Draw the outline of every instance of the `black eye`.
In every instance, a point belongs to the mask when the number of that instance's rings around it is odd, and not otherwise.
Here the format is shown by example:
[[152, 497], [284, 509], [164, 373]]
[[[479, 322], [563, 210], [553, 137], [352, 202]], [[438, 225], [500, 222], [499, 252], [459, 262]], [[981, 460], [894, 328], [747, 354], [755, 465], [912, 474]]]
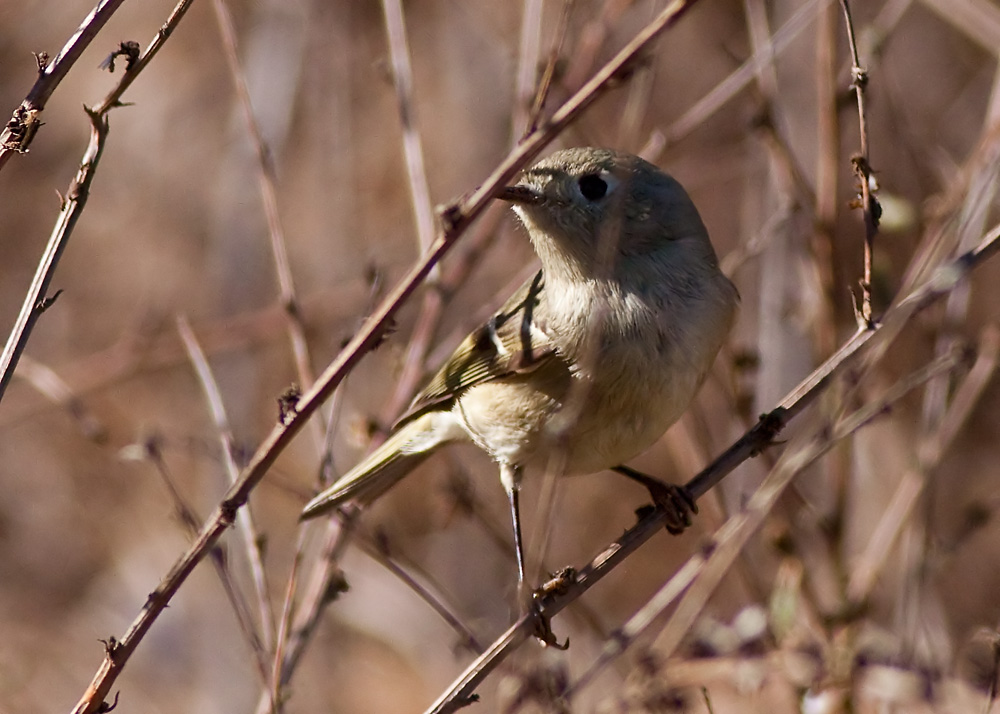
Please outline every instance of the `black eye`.
[[605, 196], [608, 190], [608, 183], [597, 174], [588, 174], [581, 177], [578, 181], [579, 188], [583, 196], [589, 201], [594, 202], [599, 200]]

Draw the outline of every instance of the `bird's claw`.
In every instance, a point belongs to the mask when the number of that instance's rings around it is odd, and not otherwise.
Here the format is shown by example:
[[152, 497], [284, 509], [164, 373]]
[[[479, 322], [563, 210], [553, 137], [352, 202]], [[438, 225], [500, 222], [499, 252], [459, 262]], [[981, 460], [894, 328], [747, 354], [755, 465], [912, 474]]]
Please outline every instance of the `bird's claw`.
[[698, 513], [698, 507], [692, 494], [686, 487], [666, 483], [628, 467], [618, 466], [614, 470], [643, 485], [649, 492], [654, 504], [664, 512], [665, 524], [667, 531], [674, 535], [680, 534], [692, 524], [692, 516]]
[[569, 645], [569, 638], [567, 637], [564, 642], [560, 643], [552, 630], [550, 618], [542, 612], [539, 602], [534, 600], [529, 614], [534, 618], [534, 635], [543, 646], [550, 647], [563, 651], [568, 649]]
[[648, 487], [655, 504], [663, 510], [666, 523], [666, 530], [676, 536], [692, 525], [692, 516], [698, 513], [698, 508], [690, 492], [683, 486], [659, 483], [658, 487]]

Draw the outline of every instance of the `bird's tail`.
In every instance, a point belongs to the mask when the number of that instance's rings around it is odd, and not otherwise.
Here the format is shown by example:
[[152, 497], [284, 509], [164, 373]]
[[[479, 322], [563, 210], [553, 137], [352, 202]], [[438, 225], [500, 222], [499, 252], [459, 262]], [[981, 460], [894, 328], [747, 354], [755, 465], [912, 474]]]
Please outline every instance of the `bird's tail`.
[[442, 444], [455, 439], [458, 434], [450, 427], [451, 415], [446, 412], [430, 412], [404, 425], [353, 469], [311, 500], [303, 509], [300, 520], [310, 519], [330, 510], [350, 500], [372, 501], [386, 491], [428, 457]]

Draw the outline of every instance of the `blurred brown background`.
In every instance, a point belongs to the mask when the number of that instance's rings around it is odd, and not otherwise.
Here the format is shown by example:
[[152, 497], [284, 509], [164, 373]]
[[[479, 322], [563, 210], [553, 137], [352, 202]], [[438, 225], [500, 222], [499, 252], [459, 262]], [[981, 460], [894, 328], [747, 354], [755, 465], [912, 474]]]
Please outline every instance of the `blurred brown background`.
[[[38, 323], [0, 413], [0, 711], [65, 711], [79, 698], [103, 656], [101, 640], [122, 633], [190, 538], [176, 515], [164, 473], [203, 520], [227, 486], [216, 427], [177, 331], [176, 317], [187, 316], [218, 380], [241, 460], [246, 458], [276, 422], [278, 395], [298, 381], [282, 313], [253, 149], [229, 72], [211, 0], [200, 1], [123, 99], [135, 105], [116, 109], [93, 193], [52, 284], [64, 293]], [[646, 54], [642, 67], [563, 133], [558, 145], [601, 145], [641, 153], [671, 172], [689, 189], [744, 300], [739, 323], [693, 411], [635, 466], [680, 482], [689, 477], [775, 403], [856, 328], [850, 299], [861, 273], [861, 223], [850, 159], [860, 146], [844, 25], [837, 2], [704, 0]], [[574, 699], [573, 711], [705, 711], [704, 684], [716, 712], [795, 711], [807, 686], [865, 712], [888, 700], [908, 711], [963, 711], [991, 674], [979, 666], [1000, 618], [1000, 533], [992, 518], [997, 503], [1000, 389], [988, 379], [940, 460], [920, 456], [968, 373], [961, 370], [910, 397], [810, 470], [704, 611], [704, 631], [722, 628], [749, 604], [768, 605], [790, 571], [806, 622], [792, 639], [771, 629], [758, 660], [810, 643], [819, 664], [804, 677], [773, 663], [749, 683], [736, 675], [741, 654], [718, 645], [721, 673], [674, 690], [644, 640]], [[254, 110], [276, 165], [278, 204], [313, 369], [320, 371], [419, 254], [382, 7], [375, 2], [261, 0], [230, 3]], [[871, 153], [885, 211], [875, 256], [875, 311], [919, 276], [913, 256], [934, 262], [978, 240], [995, 218], [1000, 6], [991, 0], [868, 0], [853, 5], [868, 88]], [[413, 68], [414, 112], [433, 204], [444, 203], [478, 186], [520, 135], [537, 77], [555, 41], [563, 3], [417, 0], [403, 3]], [[353, 544], [339, 561], [350, 590], [328, 606], [285, 694], [291, 712], [422, 712], [472, 656], [453, 631], [401, 581]], [[474, 450], [455, 449], [432, 460], [360, 518], [359, 532], [431, 587], [483, 644], [497, 637], [517, 611], [505, 500], [491, 464]], [[97, 66], [124, 39], [146, 46], [171, 9], [167, 2], [125, 3], [54, 94], [29, 154], [13, 158], [0, 174], [0, 325], [11, 326], [89, 135], [82, 104], [97, 104], [117, 79]], [[423, 297], [403, 309], [390, 340], [355, 369], [315, 430], [305, 429], [255, 493], [251, 507], [262, 535], [271, 608], [280, 613], [295, 552], [304, 552], [304, 574], [315, 566], [325, 526], [299, 531], [297, 512], [317, 487], [326, 442], [334, 472], [347, 470], [393, 414], [386, 413]], [[212, 568], [204, 563], [160, 618], [119, 681], [121, 711], [255, 712], [262, 692], [254, 655]], [[570, 680], [592, 663], [608, 634], [647, 600], [759, 481], [779, 451], [738, 470], [684, 537], [658, 536], [554, 624], [570, 651], [544, 654], [531, 642], [485, 685], [476, 711], [502, 711], [526, 685], [520, 673], [567, 669]], [[993, 262], [949, 303], [911, 322], [891, 349], [801, 420], [812, 425], [857, 404], [836, 399], [858, 381], [852, 400], [873, 399], [952, 340], [987, 346], [998, 315], [1000, 264]], [[544, 568], [583, 564], [632, 522], [644, 492], [605, 473], [561, 483], [555, 505], [538, 508], [540, 484], [527, 486], [528, 545], [540, 543], [542, 519], [552, 527]], [[530, 245], [507, 211], [472, 229], [444, 265], [473, 257], [470, 275], [449, 293], [433, 341], [447, 349], [502, 299], [533, 262]], [[12, 112], [35, 80], [34, 52], [56, 53], [92, 6], [80, 0], [0, 0], [0, 107]], [[661, 1], [577, 0], [572, 5], [546, 113], [571, 94], [663, 7]], [[900, 484], [910, 477], [926, 486], [898, 537], [874, 549], [888, 555], [863, 602], [851, 602], [847, 586]], [[898, 673], [923, 672], [937, 688], [869, 687], [847, 663], [874, 659]], [[243, 541], [231, 532], [223, 544], [235, 583], [253, 601]], [[746, 80], [711, 112], [701, 102], [734, 73]]]

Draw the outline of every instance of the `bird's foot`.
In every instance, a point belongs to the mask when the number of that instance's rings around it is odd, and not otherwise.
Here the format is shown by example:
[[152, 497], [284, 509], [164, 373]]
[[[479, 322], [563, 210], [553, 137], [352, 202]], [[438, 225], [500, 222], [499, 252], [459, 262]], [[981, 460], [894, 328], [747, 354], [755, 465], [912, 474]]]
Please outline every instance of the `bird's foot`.
[[691, 493], [683, 486], [665, 483], [643, 473], [623, 466], [618, 466], [614, 470], [641, 484], [647, 488], [655, 505], [663, 510], [666, 522], [665, 527], [669, 533], [676, 535], [681, 533], [692, 524], [692, 516], [698, 513], [698, 507]]

